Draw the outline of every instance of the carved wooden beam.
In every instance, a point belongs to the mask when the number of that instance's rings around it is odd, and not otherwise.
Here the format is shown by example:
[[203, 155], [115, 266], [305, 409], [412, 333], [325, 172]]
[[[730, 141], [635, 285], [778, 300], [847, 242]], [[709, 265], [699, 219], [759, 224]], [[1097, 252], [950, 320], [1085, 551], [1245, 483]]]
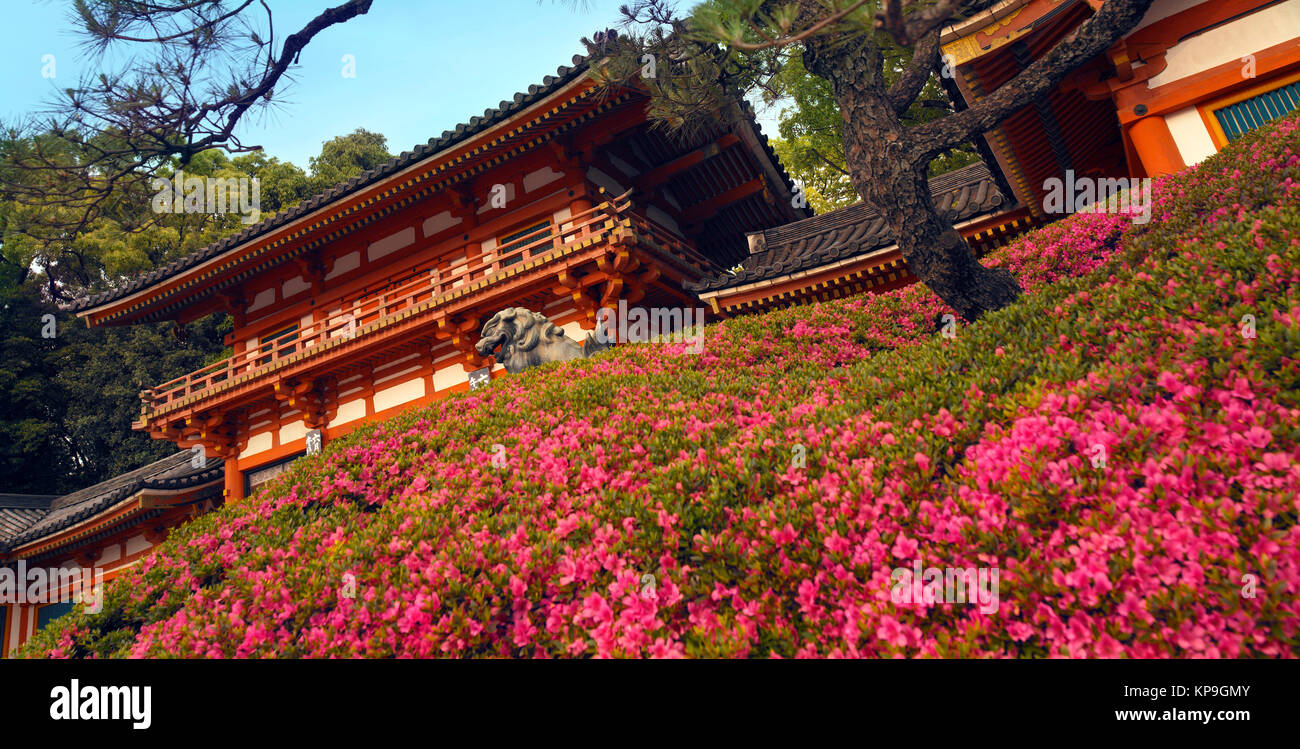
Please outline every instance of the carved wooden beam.
[[597, 267], [603, 272], [612, 276], [625, 274], [635, 270], [640, 265], [640, 261], [631, 255], [627, 249], [620, 249], [610, 255], [603, 256], [597, 259]]
[[633, 182], [638, 190], [648, 190], [668, 181], [678, 174], [688, 170], [720, 154], [723, 150], [739, 143], [740, 139], [736, 134], [727, 133], [714, 142], [672, 160], [643, 175]]
[[623, 277], [613, 277], [607, 282], [604, 287], [599, 306], [603, 308], [611, 308], [616, 306], [617, 302], [623, 291], [625, 283]]
[[636, 277], [627, 277], [623, 278], [625, 290], [623, 296], [629, 305], [640, 301], [644, 298], [646, 293], [644, 284]]
[[661, 271], [658, 264], [648, 266], [647, 270], [638, 276], [638, 281], [643, 284], [649, 284], [658, 280], [661, 276]]
[[480, 317], [476, 315], [468, 315], [464, 317], [444, 318], [439, 319], [435, 335], [436, 340], [449, 340], [453, 347], [462, 354], [465, 366], [473, 368], [480, 368], [485, 363], [485, 359], [476, 352], [475, 347], [477, 340], [477, 332], [480, 327]]
[[689, 208], [683, 212], [683, 218], [689, 223], [695, 223], [712, 216], [729, 205], [765, 190], [766, 186], [765, 180], [761, 176], [750, 180]]

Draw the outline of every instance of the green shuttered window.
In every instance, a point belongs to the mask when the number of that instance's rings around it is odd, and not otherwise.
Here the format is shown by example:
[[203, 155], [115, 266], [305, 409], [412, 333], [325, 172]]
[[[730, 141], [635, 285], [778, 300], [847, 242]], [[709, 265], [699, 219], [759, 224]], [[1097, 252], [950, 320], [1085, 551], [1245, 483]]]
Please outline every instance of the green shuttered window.
[[1300, 108], [1300, 81], [1218, 110], [1213, 112], [1229, 141], [1235, 140], [1251, 130]]

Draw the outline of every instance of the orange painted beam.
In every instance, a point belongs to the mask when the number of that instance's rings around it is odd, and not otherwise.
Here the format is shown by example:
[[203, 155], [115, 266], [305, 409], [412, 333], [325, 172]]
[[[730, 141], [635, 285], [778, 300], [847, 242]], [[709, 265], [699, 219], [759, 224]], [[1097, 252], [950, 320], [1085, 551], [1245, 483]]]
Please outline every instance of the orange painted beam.
[[[1256, 78], [1244, 78], [1242, 74], [1243, 63], [1239, 60], [1233, 60], [1179, 80], [1153, 89], [1140, 85], [1125, 87], [1115, 92], [1115, 99], [1121, 125], [1129, 125], [1144, 116], [1167, 114], [1228, 93], [1237, 88], [1258, 85], [1270, 76], [1283, 74], [1300, 67], [1300, 45], [1292, 40], [1262, 50], [1255, 54]], [[1135, 109], [1140, 105], [1146, 107], [1146, 115], [1137, 115]]]
[[671, 179], [676, 175], [693, 167], [719, 154], [724, 150], [740, 142], [740, 138], [736, 134], [728, 133], [719, 138], [716, 142], [707, 145], [677, 158], [649, 172], [635, 180], [635, 185], [638, 190], [649, 190]]
[[691, 223], [711, 217], [727, 206], [764, 190], [765, 186], [765, 180], [759, 176], [687, 209], [682, 216]]

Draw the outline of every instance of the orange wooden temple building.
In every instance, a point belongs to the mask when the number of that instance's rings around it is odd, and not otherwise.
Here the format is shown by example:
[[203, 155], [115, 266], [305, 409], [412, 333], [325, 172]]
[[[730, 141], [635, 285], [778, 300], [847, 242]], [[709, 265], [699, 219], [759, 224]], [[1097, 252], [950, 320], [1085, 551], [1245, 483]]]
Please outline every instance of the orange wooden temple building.
[[[93, 607], [105, 584], [142, 559], [175, 526], [220, 504], [225, 469], [220, 458], [197, 467], [189, 452], [182, 452], [90, 487], [62, 496], [44, 496], [0, 494], [0, 565], [14, 573], [37, 569], [59, 571], [45, 576], [44, 592], [35, 596], [34, 582], [20, 595], [0, 584], [0, 657], [9, 654], [50, 621], [79, 605]], [[75, 580], [65, 578], [73, 570], [91, 571]]]
[[[1009, 117], [985, 137], [1019, 204], [1028, 206], [1036, 221], [1045, 219], [1045, 181], [1072, 173], [1078, 176], [1098, 178], [1159, 176], [1195, 165], [1243, 133], [1300, 107], [1300, 0], [1155, 0], [1139, 24], [1114, 46], [1077, 70], [1052, 92]], [[940, 41], [955, 74], [942, 80], [960, 106], [978, 101], [1038, 59], [1103, 5], [1106, 0], [1005, 0], [962, 23], [945, 29]]]
[[[1155, 0], [1137, 26], [1105, 53], [1077, 69], [1050, 93], [1024, 106], [975, 143], [985, 162], [931, 180], [935, 207], [955, 225], [978, 254], [1034, 226], [1062, 217], [1048, 212], [1049, 180], [1151, 177], [1191, 167], [1251, 129], [1300, 107], [1300, 0]], [[688, 285], [715, 314], [738, 314], [892, 288], [916, 281], [874, 210], [860, 204], [750, 235], [750, 253], [736, 273], [719, 273]], [[958, 109], [970, 106], [1035, 62], [1100, 8], [1106, 0], [1003, 0], [942, 32], [941, 45], [952, 75], [939, 78]]]
[[[734, 272], [718, 273], [687, 285], [713, 313], [721, 316], [757, 313], [778, 307], [819, 302], [868, 292], [879, 293], [918, 281], [909, 271], [899, 248], [875, 210], [861, 203], [748, 235], [750, 254]], [[937, 210], [955, 225], [975, 252], [984, 253], [1033, 226], [1029, 209], [1013, 200], [1004, 181], [982, 162], [930, 179], [930, 187]]]
[[644, 94], [632, 89], [601, 91], [587, 74], [587, 59], [575, 57], [574, 64], [485, 114], [333, 190], [115, 290], [80, 302], [78, 312], [92, 327], [174, 319], [181, 324], [222, 311], [234, 317], [231, 357], [145, 391], [138, 429], [185, 449], [200, 445], [209, 457], [225, 459], [225, 499], [237, 501], [296, 457], [364, 424], [470, 387], [469, 378], [490, 365], [473, 350], [483, 324], [500, 309], [519, 305], [542, 313], [577, 339], [594, 327], [597, 309], [619, 303], [672, 307], [698, 306], [684, 286], [746, 257], [746, 234], [806, 217], [808, 212], [793, 207], [792, 186], [750, 116], [740, 116], [734, 126], [715, 125], [682, 141], [649, 126]]
[[[167, 529], [224, 501], [240, 500], [299, 456], [362, 425], [470, 387], [470, 379], [502, 373], [473, 349], [483, 323], [501, 308], [520, 306], [542, 313], [579, 341], [603, 305], [702, 306], [718, 317], [898, 287], [915, 281], [877, 214], [862, 204], [814, 217], [795, 207], [790, 182], [751, 117], [701, 131], [683, 142], [649, 127], [643, 94], [633, 89], [602, 93], [587, 76], [589, 61], [575, 57], [574, 64], [465, 124], [351, 181], [115, 290], [81, 301], [75, 308], [91, 327], [192, 319], [223, 312], [234, 318], [228, 359], [143, 391], [139, 428], [186, 451], [65, 498], [0, 495], [0, 564], [95, 565], [112, 577], [139, 560]], [[1205, 159], [1235, 137], [1300, 105], [1300, 0], [1157, 0], [1137, 28], [1046, 96], [1015, 113], [978, 143], [985, 162], [931, 180], [935, 203], [980, 253], [1045, 220], [1045, 181], [1071, 173], [1087, 177], [1139, 177], [1176, 171]], [[956, 75], [942, 80], [958, 108], [976, 101], [1038, 59], [1106, 0], [1006, 0], [943, 32], [942, 42]], [[10, 652], [65, 606], [0, 603], [0, 654]], [[207, 464], [190, 463], [193, 447], [202, 447]]]

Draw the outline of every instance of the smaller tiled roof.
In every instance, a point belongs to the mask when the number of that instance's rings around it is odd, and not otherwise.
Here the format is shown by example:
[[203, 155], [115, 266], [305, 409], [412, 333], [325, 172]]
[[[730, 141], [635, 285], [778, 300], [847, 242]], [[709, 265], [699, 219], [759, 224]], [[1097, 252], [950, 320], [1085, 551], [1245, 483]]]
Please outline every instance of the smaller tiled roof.
[[58, 495], [0, 494], [0, 544], [3, 544], [48, 514], [49, 505]]
[[[723, 273], [686, 286], [695, 291], [714, 291], [775, 278], [875, 251], [897, 243], [878, 213], [863, 202], [851, 206], [771, 229], [762, 233], [762, 242], [735, 273]], [[930, 179], [929, 185], [939, 213], [954, 224], [1007, 211], [1015, 207], [1015, 202], [999, 189], [996, 179], [984, 163], [980, 162]]]
[[[92, 486], [63, 496], [45, 498], [45, 507], [12, 508], [11, 512], [25, 512], [25, 515], [9, 515], [15, 522], [25, 518], [26, 523], [7, 534], [0, 528], [0, 550], [8, 550], [55, 533], [102, 512], [144, 490], [170, 490], [187, 488], [221, 480], [224, 475], [223, 459], [209, 459], [203, 468], [191, 468], [191, 452], [183, 451], [166, 458]], [[4, 518], [5, 509], [0, 509], [0, 518]]]

